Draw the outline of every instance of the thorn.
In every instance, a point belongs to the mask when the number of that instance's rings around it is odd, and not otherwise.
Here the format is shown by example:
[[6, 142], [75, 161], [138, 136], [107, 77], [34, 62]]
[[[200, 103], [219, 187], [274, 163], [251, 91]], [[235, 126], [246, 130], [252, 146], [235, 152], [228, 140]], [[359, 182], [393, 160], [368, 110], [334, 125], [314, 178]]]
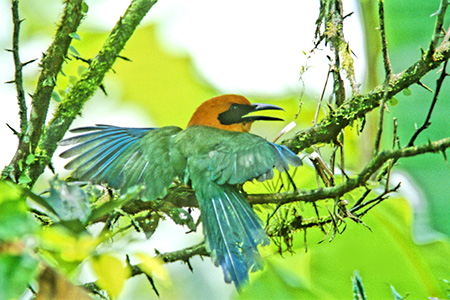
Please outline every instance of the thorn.
[[151, 284], [152, 288], [157, 296], [159, 297], [160, 295], [152, 278], [152, 277], [147, 274], [145, 274], [150, 284]]
[[446, 153], [445, 150], [445, 149], [441, 151], [444, 158], [444, 160], [447, 165], [447, 168], [449, 166]]
[[9, 49], [4, 49], [5, 51], [13, 53], [14, 51], [15, 50]]
[[17, 131], [7, 123], [6, 122], [7, 127], [12, 131], [14, 135], [19, 136], [19, 132]]
[[84, 62], [90, 65], [92, 61], [92, 59], [86, 59], [76, 55], [72, 54], [71, 54], [75, 59], [80, 60], [83, 62]]
[[31, 97], [30, 98], [34, 99], [34, 94], [29, 93], [27, 94]]
[[27, 65], [36, 61], [38, 59], [36, 58], [31, 60], [30, 60], [26, 62], [22, 63], [22, 67], [26, 66]]
[[354, 13], [355, 12], [350, 12], [349, 14], [345, 15], [342, 19], [344, 20], [348, 17], [352, 16]]
[[126, 57], [118, 55], [117, 58], [120, 58], [126, 61], [127, 61], [131, 62], [132, 60]]
[[56, 175], [55, 169], [52, 163], [50, 162], [47, 166], [54, 175]]
[[193, 271], [194, 271], [189, 259], [188, 259], [185, 261], [187, 265], [189, 270], [193, 273]]
[[109, 96], [108, 95], [106, 91], [105, 86], [102, 84], [100, 84], [99, 87], [105, 95], [105, 96]]
[[419, 81], [418, 83], [417, 81], [417, 84], [430, 92], [433, 93], [433, 90], [426, 86], [426, 85]]
[[11, 81], [6, 81], [5, 84], [11, 84], [15, 83], [15, 80], [9, 80]]

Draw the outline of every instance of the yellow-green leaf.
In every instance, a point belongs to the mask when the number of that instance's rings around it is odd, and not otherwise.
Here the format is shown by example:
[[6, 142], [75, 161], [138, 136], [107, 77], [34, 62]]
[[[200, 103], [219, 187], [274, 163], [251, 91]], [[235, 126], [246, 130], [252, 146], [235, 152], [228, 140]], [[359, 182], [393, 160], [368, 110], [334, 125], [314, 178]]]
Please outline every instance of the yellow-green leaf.
[[126, 280], [130, 277], [131, 273], [129, 268], [124, 266], [122, 262], [117, 258], [111, 255], [107, 254], [103, 254], [96, 257], [92, 260], [92, 266], [94, 271], [98, 277], [97, 283], [102, 289], [106, 290], [109, 295], [113, 298], [118, 297], [122, 290]]
[[138, 253], [137, 255], [141, 261], [139, 265], [140, 269], [144, 272], [150, 276], [157, 278], [166, 283], [170, 283], [170, 279], [166, 270], [164, 267], [163, 263], [160, 259], [153, 257], [150, 256], [144, 253]]

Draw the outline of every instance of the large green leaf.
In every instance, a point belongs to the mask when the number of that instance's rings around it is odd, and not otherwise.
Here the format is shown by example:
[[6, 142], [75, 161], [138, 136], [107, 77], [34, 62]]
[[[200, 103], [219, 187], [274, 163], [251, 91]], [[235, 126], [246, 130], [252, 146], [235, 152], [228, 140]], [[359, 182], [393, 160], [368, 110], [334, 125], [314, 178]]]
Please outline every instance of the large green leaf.
[[2, 254], [0, 257], [0, 300], [18, 299], [25, 291], [27, 287], [37, 274], [38, 262], [30, 256], [26, 254], [17, 255], [9, 254]]
[[12, 240], [24, 237], [25, 235], [32, 234], [37, 228], [37, 224], [30, 215], [24, 197], [21, 197], [19, 188], [8, 182], [0, 181], [0, 241], [5, 241]]
[[450, 256], [450, 245], [448, 241], [440, 241], [424, 245], [419, 245], [414, 242], [411, 236], [411, 211], [406, 201], [400, 198], [392, 198], [387, 200], [372, 211], [363, 219], [366, 224], [372, 228], [372, 232], [363, 226], [350, 222], [343, 234], [339, 235], [330, 243], [325, 242], [317, 244], [323, 237], [323, 233], [318, 229], [310, 229], [307, 234], [308, 252], [304, 253], [303, 242], [303, 232], [295, 234], [297, 248], [295, 255], [285, 254], [285, 258], [279, 258], [276, 254], [268, 260], [275, 261], [280, 265], [279, 269], [290, 268], [292, 276], [297, 276], [297, 282], [308, 282], [299, 289], [286, 289], [286, 283], [279, 279], [271, 280], [272, 277], [277, 278], [276, 271], [271, 267], [265, 269], [264, 273], [253, 282], [245, 293], [239, 299], [248, 299], [246, 295], [256, 295], [264, 290], [260, 282], [272, 282], [265, 295], [266, 299], [351, 299], [353, 287], [351, 278], [357, 269], [364, 281], [365, 291], [368, 299], [393, 299], [390, 283], [402, 295], [410, 294], [413, 299], [427, 299], [427, 297], [444, 297], [446, 288], [442, 278], [450, 278], [450, 271], [447, 264], [443, 264]]

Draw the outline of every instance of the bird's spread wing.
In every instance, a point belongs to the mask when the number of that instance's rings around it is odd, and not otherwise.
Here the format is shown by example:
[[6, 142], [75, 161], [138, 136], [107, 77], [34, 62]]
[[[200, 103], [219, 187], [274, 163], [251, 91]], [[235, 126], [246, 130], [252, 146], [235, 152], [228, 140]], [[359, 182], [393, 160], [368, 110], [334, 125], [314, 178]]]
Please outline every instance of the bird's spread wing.
[[73, 170], [72, 177], [82, 181], [89, 181], [95, 183], [106, 183], [113, 188], [125, 190], [134, 185], [145, 185], [144, 196], [149, 199], [153, 199], [164, 196], [177, 174], [176, 168], [171, 164], [170, 155], [170, 149], [171, 137], [182, 129], [173, 126], [158, 128], [128, 128], [105, 125], [97, 125], [97, 126], [78, 128], [70, 131], [79, 135], [63, 140], [58, 144], [63, 146], [76, 145], [61, 154], [63, 158], [75, 157], [64, 168]]
[[[207, 168], [210, 173], [211, 179], [219, 184], [240, 184], [253, 179], [263, 180], [272, 178], [273, 174], [273, 167], [277, 168], [281, 172], [288, 171], [290, 165], [296, 167], [302, 165], [301, 159], [294, 153], [284, 146], [268, 142], [262, 137], [247, 133], [227, 131], [209, 127], [199, 126], [192, 126], [182, 132], [179, 138], [184, 148], [179, 150], [186, 153], [186, 157], [204, 155], [209, 163]], [[192, 143], [196, 141], [203, 141], [200, 147]]]

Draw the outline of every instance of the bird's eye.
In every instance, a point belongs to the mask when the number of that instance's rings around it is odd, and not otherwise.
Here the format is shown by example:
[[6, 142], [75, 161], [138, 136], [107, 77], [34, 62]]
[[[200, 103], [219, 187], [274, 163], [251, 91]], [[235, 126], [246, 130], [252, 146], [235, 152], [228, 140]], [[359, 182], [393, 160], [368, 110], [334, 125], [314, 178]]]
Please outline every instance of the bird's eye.
[[233, 104], [231, 105], [229, 110], [234, 110], [234, 111], [238, 109], [238, 105], [237, 104]]

